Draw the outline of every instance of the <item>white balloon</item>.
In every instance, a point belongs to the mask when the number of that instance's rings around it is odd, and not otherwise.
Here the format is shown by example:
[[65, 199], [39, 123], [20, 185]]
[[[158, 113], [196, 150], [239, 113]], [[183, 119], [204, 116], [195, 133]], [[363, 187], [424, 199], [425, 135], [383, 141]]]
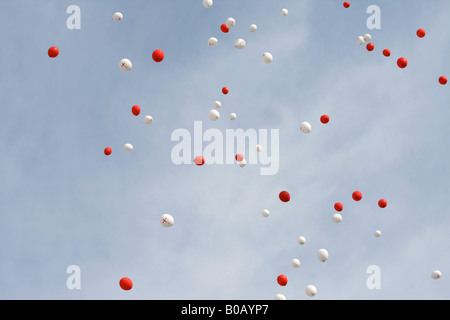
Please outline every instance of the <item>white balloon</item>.
[[282, 294], [276, 294], [274, 298], [276, 300], [286, 300], [286, 297]]
[[151, 124], [153, 120], [153, 119], [150, 115], [146, 115], [144, 118], [145, 125], [146, 124]]
[[206, 8], [211, 8], [213, 4], [213, 1], [211, 0], [203, 0], [203, 6]]
[[133, 150], [133, 145], [129, 143], [127, 143], [124, 145], [124, 149], [125, 151], [129, 151]]
[[241, 167], [245, 167], [247, 163], [247, 162], [244, 158], [243, 160], [238, 162], [239, 166]]
[[296, 259], [292, 259], [291, 263], [292, 267], [297, 268], [299, 267], [301, 263], [300, 264], [300, 260], [295, 258]]
[[113, 14], [113, 17], [112, 17], [114, 21], [119, 21], [123, 19], [123, 14], [121, 12], [117, 12]]
[[169, 214], [163, 214], [160, 219], [160, 223], [165, 227], [169, 227], [173, 226], [174, 222], [174, 218]]
[[376, 230], [374, 233], [374, 236], [377, 238], [381, 236], [381, 231], [380, 230]]
[[218, 39], [214, 37], [210, 37], [208, 40], [209, 47], [210, 46], [214, 46], [218, 43]]
[[262, 55], [262, 61], [267, 64], [271, 63], [273, 61], [273, 57], [272, 54], [268, 52], [264, 52]]
[[259, 152], [263, 151], [262, 150], [262, 149], [261, 145], [257, 145], [256, 147], [256, 151]]
[[268, 217], [270, 213], [268, 209], [264, 209], [262, 212], [262, 216], [264, 217]]
[[281, 15], [283, 16], [287, 16], [288, 14], [288, 10], [285, 8], [284, 7], [281, 11]]
[[237, 116], [236, 113], [231, 113], [230, 116], [230, 120], [235, 120]]
[[235, 23], [235, 19], [231, 17], [227, 19], [225, 23], [228, 28], [231, 29], [233, 26], [234, 28]]
[[251, 24], [249, 29], [251, 33], [252, 32], [255, 32], [257, 29], [257, 25], [255, 24]]
[[239, 39], [236, 40], [234, 44], [235, 48], [239, 49], [243, 49], [245, 47], [246, 43], [244, 39], [239, 38]]
[[306, 242], [306, 238], [302, 236], [301, 235], [298, 239], [298, 243], [301, 245], [304, 245]]
[[357, 39], [357, 43], [360, 45], [364, 44], [365, 41], [363, 36], [358, 36]]
[[363, 37], [364, 41], [368, 42], [369, 41], [371, 40], [371, 35], [369, 34], [365, 34]]
[[305, 133], [310, 133], [312, 128], [311, 129], [311, 125], [310, 123], [305, 121], [306, 122], [302, 122], [300, 126], [300, 130]]
[[431, 275], [432, 279], [438, 280], [437, 279], [441, 278], [442, 274], [441, 271], [437, 270], [434, 270]]
[[125, 58], [120, 60], [119, 67], [124, 71], [130, 71], [132, 68], [132, 64], [130, 60]]
[[333, 222], [338, 223], [340, 223], [342, 220], [342, 215], [338, 214], [340, 213], [335, 213], [332, 217]]
[[210, 120], [215, 121], [218, 119], [219, 119], [220, 115], [218, 111], [214, 109], [210, 110], [208, 115]]
[[315, 286], [311, 285], [308, 285], [305, 290], [306, 294], [310, 297], [312, 297], [316, 295], [317, 294], [317, 290]]
[[325, 249], [320, 249], [317, 254], [318, 259], [323, 262], [325, 262], [328, 258], [328, 251]]
[[214, 104], [214, 106], [216, 109], [220, 109], [222, 104], [221, 103], [220, 101], [215, 101]]

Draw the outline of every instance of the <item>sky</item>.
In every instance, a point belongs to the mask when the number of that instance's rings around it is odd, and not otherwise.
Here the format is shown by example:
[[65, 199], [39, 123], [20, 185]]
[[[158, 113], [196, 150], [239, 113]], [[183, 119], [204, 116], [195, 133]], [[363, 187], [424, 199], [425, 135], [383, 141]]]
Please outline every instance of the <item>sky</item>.
[[[449, 183], [448, 112], [449, 85], [440, 85], [437, 78], [450, 75], [447, 54], [450, 50], [449, 1], [350, 1], [350, 8], [343, 8], [343, 1], [253, 0], [214, 0], [212, 8], [204, 8], [201, 0], [143, 1], [85, 1], [1, 1], [0, 94], [0, 299], [273, 300], [278, 293], [290, 300], [450, 299]], [[203, 132], [214, 128], [225, 134], [227, 129], [279, 130], [278, 171], [273, 175], [261, 175], [261, 164], [175, 164], [170, 155], [178, 142], [170, 139], [176, 129], [187, 129], [194, 139], [194, 121], [201, 121]], [[80, 29], [68, 29], [69, 5], [80, 7]], [[369, 5], [380, 7], [380, 29], [368, 29]], [[69, 289], [67, 267], [79, 266], [79, 288]], [[369, 33], [376, 48], [372, 52], [356, 42], [358, 36]], [[220, 118], [212, 122], [207, 115], [215, 100], [221, 101]], [[342, 223], [332, 222], [335, 202], [343, 203]], [[169, 229], [160, 225], [160, 216], [171, 213], [175, 222]], [[220, 27], [231, 16], [237, 23], [228, 33], [221, 32]], [[128, 58], [134, 66], [128, 73], [118, 68], [120, 59]], [[118, 283], [123, 276], [133, 280], [132, 290], [122, 290]], [[327, 261], [319, 262], [316, 252], [323, 247], [330, 253]], [[163, 62], [152, 61], [153, 50], [164, 50]], [[305, 287], [311, 284], [318, 289], [315, 297], [307, 297]], [[277, 195], [285, 189], [291, 196], [290, 202], [281, 202]], [[238, 37], [246, 40], [246, 47], [238, 51], [233, 43]], [[307, 135], [300, 130], [300, 124], [307, 120], [313, 129]], [[51, 59], [46, 52], [52, 46], [59, 47], [59, 56]], [[266, 65], [261, 58], [263, 52], [271, 52], [274, 61]], [[399, 57], [406, 57], [409, 65], [401, 70], [396, 62]], [[280, 273], [289, 278], [286, 287], [276, 283]], [[354, 190], [363, 192], [361, 202], [351, 199]], [[111, 19], [115, 11], [124, 14], [121, 22]], [[434, 269], [443, 272], [439, 280], [430, 278]], [[140, 116], [131, 114], [133, 104], [141, 107]], [[247, 157], [256, 146], [249, 145], [241, 152]], [[378, 199], [387, 199], [387, 208], [378, 208]], [[329, 124], [319, 122], [322, 114], [330, 115]], [[416, 36], [419, 27], [427, 31], [424, 39]], [[210, 36], [218, 38], [217, 46], [208, 46]], [[294, 257], [302, 262], [297, 269], [290, 265]], [[142, 119], [150, 114], [154, 121], [148, 126]], [[123, 149], [125, 142], [134, 145], [129, 153]], [[271, 144], [260, 143], [270, 156]], [[308, 240], [303, 246], [297, 242], [300, 235]], [[381, 53], [386, 47], [392, 52], [388, 58]], [[231, 91], [225, 96], [220, 90], [226, 85]], [[112, 147], [112, 154], [106, 157], [104, 147]], [[249, 32], [249, 25], [257, 24], [257, 32]], [[378, 287], [367, 285], [376, 276]], [[265, 208], [271, 212], [267, 218], [260, 214]], [[283, 8], [289, 9], [287, 17], [280, 14]], [[233, 111], [238, 117], [233, 121], [228, 117]], [[375, 230], [381, 230], [380, 238], [373, 237]]]

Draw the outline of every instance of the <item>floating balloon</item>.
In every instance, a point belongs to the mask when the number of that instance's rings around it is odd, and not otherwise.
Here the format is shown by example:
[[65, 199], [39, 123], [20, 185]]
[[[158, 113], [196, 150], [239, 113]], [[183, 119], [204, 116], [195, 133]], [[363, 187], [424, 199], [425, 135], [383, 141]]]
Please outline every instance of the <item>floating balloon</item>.
[[277, 277], [277, 281], [280, 286], [286, 286], [288, 281], [287, 277], [284, 275], [280, 275]]
[[228, 26], [226, 27], [230, 29], [235, 26], [235, 19], [231, 17], [227, 19], [225, 23], [225, 25]]
[[431, 275], [431, 278], [436, 280], [441, 278], [442, 274], [441, 271], [437, 270], [434, 270]]
[[286, 202], [290, 201], [290, 194], [286, 191], [281, 191], [279, 194], [279, 198], [282, 202]]
[[284, 7], [281, 11], [281, 15], [283, 16], [287, 16], [288, 14], [288, 10], [285, 8]]
[[247, 162], [244, 158], [243, 160], [238, 162], [239, 166], [241, 167], [245, 167], [247, 163]]
[[299, 259], [294, 258], [293, 260], [292, 258], [291, 265], [292, 267], [297, 268], [301, 265], [299, 264], [301, 264]]
[[214, 46], [218, 43], [218, 39], [214, 37], [210, 37], [208, 40], [209, 47], [210, 46]]
[[194, 158], [194, 163], [199, 166], [203, 165], [205, 162], [204, 157], [202, 156], [198, 156]]
[[442, 85], [445, 85], [447, 82], [447, 77], [443, 76], [442, 75], [439, 79], [439, 83]]
[[225, 23], [223, 24], [222, 24], [220, 28], [223, 33], [227, 33], [229, 32], [229, 28], [227, 27]]
[[422, 29], [418, 29], [416, 33], [419, 38], [423, 38], [424, 37], [426, 33], [424, 29], [420, 28]]
[[350, 6], [350, 2], [346, 1], [343, 3], [344, 8], [349, 8]]
[[263, 211], [262, 209], [262, 215], [263, 217], [267, 217], [271, 214], [270, 213], [268, 209], [264, 209]]
[[230, 116], [230, 120], [235, 120], [237, 116], [236, 113], [231, 113]]
[[251, 33], [252, 32], [255, 32], [257, 29], [257, 25], [255, 24], [251, 24], [249, 29]]
[[305, 294], [306, 292], [307, 296], [312, 297], [316, 295], [317, 294], [317, 290], [315, 286], [311, 285], [308, 285], [305, 289]]
[[325, 262], [328, 258], [328, 251], [325, 249], [320, 249], [317, 254], [318, 259], [322, 262]]
[[398, 67], [403, 68], [405, 68], [406, 67], [408, 63], [406, 58], [402, 57], [398, 59], [397, 62]]
[[373, 43], [368, 43], [366, 47], [367, 50], [369, 51], [373, 51], [375, 46], [374, 45]]
[[107, 146], [104, 150], [104, 154], [106, 155], [110, 155], [112, 152], [112, 148], [108, 147]]
[[263, 151], [262, 150], [262, 146], [261, 145], [257, 145], [256, 147], [256, 151], [259, 152]]
[[383, 55], [387, 57], [389, 57], [391, 53], [389, 49], [384, 49], [383, 51]]
[[152, 59], [156, 62], [161, 62], [164, 58], [164, 52], [160, 49], [156, 49], [152, 54]]
[[357, 38], [357, 42], [360, 46], [361, 45], [365, 43], [364, 37], [362, 36], [358, 36]]
[[213, 121], [214, 121], [218, 120], [220, 116], [219, 112], [215, 109], [211, 109], [208, 114], [209, 119]]
[[244, 39], [240, 38], [235, 41], [234, 45], [236, 49], [243, 49], [245, 47], [246, 43]]
[[123, 14], [120, 12], [115, 12], [112, 17], [113, 20], [115, 21], [119, 21], [123, 19]]
[[119, 283], [120, 287], [124, 290], [131, 290], [133, 286], [132, 280], [131, 279], [127, 277], [124, 277], [120, 279]]
[[338, 202], [334, 204], [334, 206], [335, 210], [339, 212], [343, 210], [343, 206], [342, 203]]
[[377, 238], [379, 238], [381, 235], [381, 231], [379, 230], [377, 230], [374, 232], [374, 236]]
[[50, 58], [54, 58], [58, 56], [59, 52], [59, 49], [55, 46], [53, 46], [48, 49], [48, 55]]
[[363, 37], [364, 41], [369, 42], [371, 39], [371, 35], [369, 34], [365, 34]]
[[328, 123], [329, 121], [329, 116], [327, 115], [323, 115], [320, 117], [320, 121], [324, 124]]
[[220, 101], [215, 101], [214, 104], [214, 106], [216, 109], [220, 109], [222, 104], [221, 103]]
[[264, 52], [262, 55], [262, 61], [267, 64], [271, 63], [273, 61], [273, 57], [272, 54], [268, 52]]
[[244, 157], [242, 154], [238, 153], [235, 157], [236, 161], [241, 161], [245, 158]]
[[138, 105], [134, 105], [131, 110], [132, 110], [133, 115], [137, 116], [139, 115], [141, 110], [139, 106]]
[[300, 126], [300, 130], [305, 133], [310, 133], [311, 131], [311, 124], [308, 122], [302, 122]]
[[213, 0], [203, 0], [203, 6], [206, 8], [211, 8], [213, 4]]
[[301, 245], [304, 245], [306, 242], [306, 238], [304, 236], [300, 236], [298, 239], [298, 243]]
[[378, 206], [381, 208], [385, 208], [387, 205], [387, 201], [384, 199], [380, 199], [378, 202]]
[[360, 201], [362, 198], [362, 193], [359, 191], [354, 191], [352, 195], [353, 200], [358, 201]]
[[119, 64], [120, 68], [124, 71], [130, 71], [132, 68], [132, 64], [130, 60], [125, 58], [123, 60], [122, 58]]
[[225, 95], [229, 93], [229, 88], [227, 87], [223, 87], [222, 89], [222, 93]]
[[146, 115], [144, 118], [144, 123], [148, 125], [152, 123], [153, 122], [153, 118], [149, 115]]
[[286, 297], [282, 294], [276, 294], [274, 298], [274, 300], [286, 300]]
[[342, 215], [338, 214], [340, 213], [335, 213], [332, 217], [332, 221], [336, 223], [340, 223], [342, 220]]
[[160, 219], [160, 224], [161, 222], [162, 226], [167, 227], [167, 228], [173, 226], [174, 222], [174, 218], [169, 214], [163, 214]]
[[129, 143], [126, 143], [124, 146], [124, 150], [128, 152], [132, 150], [133, 150], [133, 145]]

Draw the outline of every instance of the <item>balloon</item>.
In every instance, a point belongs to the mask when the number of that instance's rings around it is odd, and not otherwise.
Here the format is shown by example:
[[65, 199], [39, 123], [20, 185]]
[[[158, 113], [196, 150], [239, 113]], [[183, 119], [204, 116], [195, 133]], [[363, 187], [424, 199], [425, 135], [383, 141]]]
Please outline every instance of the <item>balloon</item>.
[[255, 32], [257, 29], [257, 25], [255, 24], [251, 24], [249, 29], [251, 33], [252, 32]]
[[337, 213], [335, 213], [332, 217], [333, 222], [338, 223], [340, 223], [342, 220], [342, 215], [341, 215]]
[[343, 5], [345, 8], [349, 8], [350, 7], [350, 3], [347, 1], [346, 0], [343, 4]]
[[108, 147], [107, 146], [104, 150], [104, 154], [106, 155], [110, 155], [112, 152], [112, 148]]
[[373, 43], [368, 43], [366, 47], [368, 51], [373, 51], [375, 46], [374, 45]]
[[221, 102], [220, 101], [216, 101], [214, 102], [214, 106], [216, 109], [220, 109], [221, 107]]
[[203, 6], [206, 8], [211, 8], [213, 4], [213, 0], [203, 0]]
[[447, 77], [443, 76], [442, 75], [439, 79], [439, 83], [442, 85], [445, 85], [447, 82]]
[[320, 121], [324, 124], [328, 123], [329, 121], [329, 116], [327, 115], [323, 115], [320, 117]]
[[230, 116], [230, 120], [235, 120], [237, 116], [236, 113], [231, 113]]
[[325, 262], [328, 258], [328, 251], [325, 249], [320, 249], [317, 254], [318, 259], [322, 262]]
[[247, 162], [244, 158], [243, 160], [238, 162], [239, 166], [241, 167], [245, 167], [247, 163]]
[[298, 239], [298, 243], [301, 245], [304, 245], [306, 242], [306, 238], [302, 236], [301, 235]]
[[139, 106], [138, 105], [134, 105], [131, 110], [132, 110], [133, 115], [137, 116], [139, 115], [141, 110]]
[[227, 19], [225, 23], [225, 25], [228, 27], [226, 28], [232, 29], [230, 28], [234, 27], [235, 23], [235, 19], [231, 17]]
[[339, 212], [343, 210], [343, 206], [342, 203], [338, 202], [334, 204], [334, 206], [335, 210]]
[[124, 145], [124, 150], [127, 151], [127, 152], [132, 150], [133, 148], [133, 146], [131, 144], [127, 143]]
[[378, 206], [381, 208], [385, 208], [387, 205], [387, 201], [384, 199], [380, 199], [378, 202]]
[[150, 115], [146, 115], [144, 118], [144, 123], [147, 124], [151, 124], [153, 120], [153, 119]]
[[379, 230], [377, 230], [374, 232], [374, 236], [377, 238], [379, 238], [381, 235], [381, 231]]
[[194, 163], [199, 166], [203, 165], [205, 162], [204, 157], [202, 156], [198, 156], [194, 158]]
[[279, 194], [279, 198], [282, 202], [286, 202], [290, 201], [290, 194], [286, 191], [281, 191]]
[[124, 71], [130, 71], [132, 68], [132, 64], [130, 60], [125, 58], [121, 60], [119, 64], [120, 68]]
[[369, 42], [371, 39], [371, 35], [369, 34], [365, 34], [363, 37], [364, 41]]
[[244, 39], [240, 38], [238, 39], [234, 42], [234, 45], [237, 50], [238, 49], [243, 49], [245, 47], [246, 43]]
[[210, 37], [208, 40], [209, 47], [210, 46], [214, 46], [218, 43], [218, 39], [214, 37]]
[[440, 278], [441, 278], [442, 274], [441, 271], [438, 270], [434, 270], [431, 275], [431, 278], [436, 280]]
[[160, 219], [160, 224], [161, 222], [162, 226], [167, 227], [167, 228], [173, 226], [174, 222], [174, 218], [169, 214], [163, 214]]
[[276, 294], [274, 298], [274, 300], [286, 300], [286, 297], [282, 294]]
[[317, 294], [317, 290], [315, 286], [311, 285], [308, 285], [305, 290], [305, 293], [310, 297], [312, 297], [316, 295]]
[[152, 57], [155, 62], [161, 62], [164, 58], [164, 52], [162, 50], [158, 49], [157, 49], [152, 53]]
[[297, 268], [299, 267], [301, 263], [300, 264], [300, 260], [295, 258], [296, 259], [292, 259], [291, 264], [292, 267]]
[[426, 33], [424, 29], [418, 29], [416, 33], [419, 38], [423, 38], [424, 37]]
[[363, 36], [358, 36], [357, 39], [357, 43], [360, 45], [362, 45], [365, 41]]
[[281, 11], [281, 15], [283, 16], [287, 16], [288, 14], [288, 10], [285, 8], [284, 7]]
[[270, 213], [268, 209], [264, 209], [262, 212], [262, 216], [264, 217], [268, 217]]
[[223, 33], [227, 33], [229, 32], [229, 28], [227, 27], [225, 23], [223, 24], [222, 24], [220, 28]]
[[114, 12], [112, 19], [115, 21], [119, 21], [123, 19], [123, 14], [120, 12], [116, 12], [115, 14]]
[[262, 146], [261, 145], [257, 145], [256, 147], [256, 151], [259, 152], [263, 151], [262, 150]]
[[391, 53], [389, 49], [384, 49], [383, 51], [383, 55], [387, 57], [389, 57]]
[[405, 68], [407, 66], [407, 62], [408, 63], [406, 58], [402, 57], [398, 59], [397, 62], [398, 67], [403, 68]]
[[132, 289], [133, 285], [133, 284], [130, 278], [126, 277], [124, 277], [120, 279], [119, 283], [120, 287], [124, 290], [128, 290]]
[[53, 58], [57, 57], [59, 53], [59, 49], [57, 47], [53, 46], [48, 49], [48, 56], [52, 58]]
[[280, 275], [277, 277], [277, 281], [280, 286], [286, 286], [286, 285], [288, 281], [286, 276], [284, 275]]
[[267, 52], [264, 52], [262, 56], [262, 61], [267, 64], [271, 63], [273, 61], [273, 57], [271, 53]]
[[302, 122], [300, 126], [300, 130], [305, 133], [310, 133], [311, 131], [311, 126], [309, 122]]
[[239, 154], [236, 154], [235, 158], [237, 161], [241, 161], [244, 160], [244, 156], [242, 154], [238, 153]]
[[229, 93], [229, 88], [227, 87], [223, 87], [222, 89], [222, 93], [225, 95]]
[[219, 112], [215, 109], [211, 109], [208, 114], [209, 119], [213, 121], [214, 121], [218, 120], [220, 116]]
[[354, 191], [352, 195], [353, 200], [358, 201], [360, 201], [362, 198], [362, 193], [359, 191]]

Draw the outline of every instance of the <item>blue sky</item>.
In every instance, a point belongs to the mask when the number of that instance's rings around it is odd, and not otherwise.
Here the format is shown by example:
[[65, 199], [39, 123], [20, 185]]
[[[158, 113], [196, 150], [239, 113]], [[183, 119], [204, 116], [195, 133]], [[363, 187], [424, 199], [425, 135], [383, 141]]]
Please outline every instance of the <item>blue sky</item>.
[[[353, 1], [347, 10], [340, 1], [316, 1], [216, 0], [210, 9], [203, 8], [202, 1], [17, 1], [1, 2], [2, 45], [0, 55], [2, 63], [0, 99], [0, 240], [0, 299], [272, 299], [280, 292], [289, 300], [306, 299], [305, 287], [313, 283], [319, 292], [313, 299], [450, 299], [449, 215], [448, 87], [437, 83], [440, 75], [450, 76], [447, 54], [450, 50], [448, 13], [450, 9], [449, 1]], [[260, 175], [260, 165], [173, 165], [170, 156], [175, 143], [170, 140], [173, 131], [182, 127], [192, 132], [195, 121], [202, 121], [203, 129], [278, 129], [280, 168], [276, 175]], [[74, 4], [81, 8], [81, 30], [68, 30], [66, 7]], [[366, 25], [368, 5], [379, 5], [381, 12], [381, 29], [369, 30]], [[79, 265], [81, 272], [81, 289], [69, 290], [66, 285], [68, 265]], [[369, 265], [380, 266], [381, 288], [369, 290], [366, 285]], [[356, 37], [369, 33], [376, 48], [371, 52], [356, 43]], [[215, 100], [222, 101], [221, 116], [215, 123], [207, 118]], [[342, 223], [332, 223], [333, 205], [338, 201], [344, 204]], [[163, 228], [158, 221], [162, 213], [170, 213], [176, 221], [172, 228]], [[133, 280], [133, 290], [123, 291], [117, 283], [124, 275]], [[237, 24], [225, 35], [218, 27], [232, 16]], [[118, 64], [123, 57], [132, 60], [133, 70], [123, 73]], [[150, 56], [155, 48], [165, 51], [164, 61], [156, 64]], [[315, 253], [325, 247], [331, 256], [324, 264], [319, 262]], [[306, 135], [298, 129], [302, 121], [311, 122], [312, 132]], [[277, 195], [284, 189], [292, 195], [289, 203], [282, 203]], [[260, 57], [266, 50], [274, 55], [272, 64], [264, 64]], [[281, 288], [275, 280], [279, 274], [286, 274], [289, 284]], [[61, 53], [54, 59], [48, 58], [47, 49], [56, 45]], [[239, 51], [232, 45], [237, 38], [246, 39], [246, 47]], [[396, 66], [397, 57], [407, 57], [408, 65], [404, 70]], [[364, 193], [361, 202], [351, 200], [354, 189]], [[443, 273], [440, 280], [431, 280], [431, 272], [437, 269]], [[131, 107], [138, 103], [142, 115], [132, 116]], [[111, 20], [116, 11], [124, 13], [122, 22]], [[207, 46], [209, 36], [220, 40], [216, 47]], [[145, 126], [142, 117], [148, 113], [155, 121]], [[428, 32], [422, 40], [415, 35], [419, 27]], [[318, 120], [323, 113], [331, 117], [325, 126]], [[296, 270], [289, 263], [295, 257], [302, 262]], [[383, 210], [376, 204], [383, 197], [389, 202]], [[303, 234], [308, 242], [301, 247], [296, 239]], [[389, 59], [380, 54], [385, 47], [392, 51]], [[134, 144], [131, 153], [122, 150], [125, 143]], [[106, 145], [114, 150], [109, 157], [102, 154]], [[228, 85], [230, 93], [224, 97], [220, 89]], [[249, 25], [255, 23], [259, 30], [250, 34]], [[262, 209], [271, 210], [267, 219], [261, 216]], [[231, 121], [227, 115], [235, 111], [238, 119]], [[378, 228], [383, 233], [379, 239], [372, 235]], [[285, 17], [280, 14], [282, 7], [290, 11]]]

